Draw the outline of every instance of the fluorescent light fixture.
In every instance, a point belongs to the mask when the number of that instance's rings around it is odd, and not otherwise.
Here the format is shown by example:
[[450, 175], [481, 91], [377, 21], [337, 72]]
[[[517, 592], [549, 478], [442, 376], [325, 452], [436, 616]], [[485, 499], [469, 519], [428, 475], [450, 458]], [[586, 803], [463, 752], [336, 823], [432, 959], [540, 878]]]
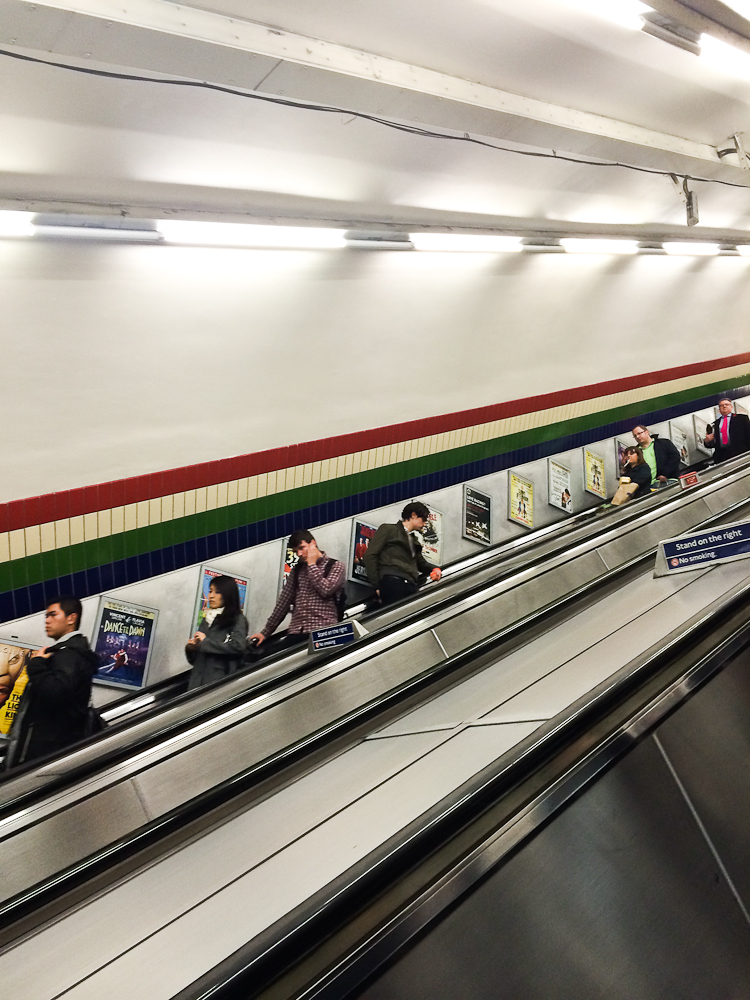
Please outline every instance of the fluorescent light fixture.
[[719, 244], [710, 243], [670, 242], [664, 241], [663, 246], [667, 254], [678, 255], [712, 256], [718, 254], [720, 249]]
[[156, 231], [82, 226], [54, 225], [35, 225], [33, 229], [35, 236], [69, 239], [92, 240], [126, 242], [162, 242], [162, 235]]
[[614, 254], [635, 254], [638, 248], [637, 241], [631, 240], [589, 239], [573, 238], [563, 238], [560, 242], [568, 253], [591, 253]]
[[637, 0], [562, 0], [566, 5], [590, 14], [622, 27], [637, 31], [642, 29], [643, 22], [643, 15], [653, 10], [650, 6]]
[[721, 0], [727, 8], [728, 7], [747, 20], [750, 20], [750, 0]]
[[707, 65], [716, 70], [746, 80], [750, 80], [750, 55], [744, 51], [721, 41], [708, 34], [702, 34], [700, 43], [701, 49], [699, 58]]
[[518, 237], [487, 235], [459, 234], [445, 233], [422, 233], [410, 233], [410, 240], [416, 250], [452, 252], [516, 252], [522, 249], [521, 242]]
[[225, 223], [182, 221], [178, 220], [162, 220], [157, 223], [157, 228], [167, 242], [184, 244], [231, 247], [316, 248], [336, 248], [345, 246], [344, 231], [336, 229]]
[[737, 246], [737, 250], [740, 256], [750, 256], [750, 245], [746, 245], [738, 244]]
[[34, 235], [34, 228], [31, 222], [34, 213], [18, 211], [0, 211], [0, 236], [9, 236], [13, 237]]

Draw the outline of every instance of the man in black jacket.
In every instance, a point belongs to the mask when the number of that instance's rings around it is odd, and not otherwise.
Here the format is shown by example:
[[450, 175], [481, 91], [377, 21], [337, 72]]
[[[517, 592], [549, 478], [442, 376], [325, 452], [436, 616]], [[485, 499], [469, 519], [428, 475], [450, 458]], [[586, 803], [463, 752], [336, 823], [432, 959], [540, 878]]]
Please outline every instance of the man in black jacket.
[[677, 480], [679, 476], [680, 452], [673, 443], [666, 438], [661, 438], [657, 435], [651, 435], [648, 429], [643, 425], [638, 425], [632, 429], [632, 433], [643, 453], [643, 457], [651, 469], [653, 485], [664, 484], [670, 479]]
[[13, 766], [57, 752], [84, 737], [93, 676], [97, 668], [97, 659], [79, 628], [82, 609], [81, 601], [74, 597], [59, 597], [48, 605], [45, 616], [45, 633], [54, 641], [50, 646], [37, 652], [27, 663], [29, 681], [24, 691], [12, 729], [8, 763]]
[[428, 576], [436, 582], [441, 576], [441, 570], [427, 562], [422, 555], [422, 547], [412, 535], [412, 531], [422, 531], [429, 517], [429, 510], [425, 504], [419, 501], [412, 501], [403, 508], [400, 522], [380, 525], [370, 543], [364, 556], [364, 562], [369, 581], [375, 589], [383, 604], [391, 604], [417, 592], [420, 573]]
[[704, 440], [705, 446], [714, 449], [714, 460], [716, 464], [733, 458], [750, 450], [750, 420], [747, 415], [734, 413], [732, 400], [722, 398], [719, 402], [719, 416], [714, 423], [712, 432], [707, 434]]

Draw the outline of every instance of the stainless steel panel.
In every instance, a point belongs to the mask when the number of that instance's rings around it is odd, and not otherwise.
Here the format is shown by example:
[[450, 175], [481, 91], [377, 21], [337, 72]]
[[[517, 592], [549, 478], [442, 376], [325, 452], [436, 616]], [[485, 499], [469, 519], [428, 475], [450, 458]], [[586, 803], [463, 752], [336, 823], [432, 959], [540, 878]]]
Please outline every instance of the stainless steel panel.
[[541, 831], [421, 939], [360, 996], [365, 1000], [546, 1000], [699, 1000], [747, 997], [750, 980], [750, 931], [652, 740], [641, 745]]
[[298, 740], [321, 729], [444, 659], [444, 654], [431, 632], [427, 632], [337, 674], [322, 683], [306, 689], [212, 738], [210, 744], [200, 743], [162, 762], [159, 766], [143, 772], [134, 779], [150, 815], [156, 817], [221, 782], [286, 748]]
[[746, 499], [750, 498], [750, 484], [746, 476], [738, 481], [727, 485], [708, 495], [705, 499], [706, 506], [710, 510], [712, 514], [717, 514], [726, 509], [727, 507]]
[[658, 737], [688, 796], [728, 872], [746, 908], [750, 911], [750, 741], [750, 652], [746, 649], [733, 663], [696, 694], [659, 728]]
[[438, 625], [435, 630], [449, 655], [454, 655], [486, 637], [502, 630], [525, 616], [541, 608], [602, 575], [606, 571], [597, 551], [589, 551], [572, 561], [539, 576]]
[[5, 900], [82, 859], [146, 823], [147, 817], [131, 782], [124, 782], [49, 818], [44, 822], [30, 827], [0, 843], [0, 898]]
[[701, 499], [682, 507], [678, 507], [656, 520], [635, 528], [598, 548], [601, 556], [608, 568], [615, 568], [656, 547], [659, 541], [676, 536], [706, 519], [711, 514], [705, 500]]

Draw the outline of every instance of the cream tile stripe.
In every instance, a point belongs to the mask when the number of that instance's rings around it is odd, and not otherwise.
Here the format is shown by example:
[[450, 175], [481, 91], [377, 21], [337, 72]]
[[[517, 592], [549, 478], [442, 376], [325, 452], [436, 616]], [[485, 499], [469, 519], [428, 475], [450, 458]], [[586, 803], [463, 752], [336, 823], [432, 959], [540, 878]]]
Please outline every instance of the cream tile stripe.
[[413, 459], [436, 454], [639, 402], [701, 386], [739, 377], [747, 373], [747, 363], [727, 368], [627, 390], [533, 412], [525, 413], [443, 433], [245, 478], [62, 520], [0, 533], [0, 563], [193, 514], [280, 493], [305, 485], [311, 485]]

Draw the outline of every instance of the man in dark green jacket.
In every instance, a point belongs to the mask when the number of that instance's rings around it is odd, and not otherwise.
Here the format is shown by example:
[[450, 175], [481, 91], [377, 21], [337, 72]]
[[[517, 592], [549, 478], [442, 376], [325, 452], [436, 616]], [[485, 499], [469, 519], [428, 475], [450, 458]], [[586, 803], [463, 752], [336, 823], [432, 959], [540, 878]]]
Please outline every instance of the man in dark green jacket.
[[424, 559], [421, 546], [410, 532], [423, 530], [430, 511], [424, 503], [412, 500], [402, 511], [401, 520], [394, 524], [384, 524], [379, 527], [371, 541], [364, 556], [364, 562], [369, 581], [379, 595], [383, 604], [393, 603], [417, 592], [419, 574], [424, 573], [437, 582], [441, 576], [441, 569], [433, 566]]

